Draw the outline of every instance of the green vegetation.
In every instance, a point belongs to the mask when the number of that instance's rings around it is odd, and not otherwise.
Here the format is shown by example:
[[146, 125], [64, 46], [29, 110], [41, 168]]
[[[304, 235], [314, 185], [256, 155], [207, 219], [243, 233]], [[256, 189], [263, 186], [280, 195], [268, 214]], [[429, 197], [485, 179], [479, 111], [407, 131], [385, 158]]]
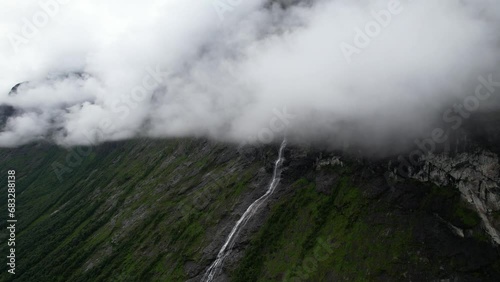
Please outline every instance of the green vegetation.
[[[257, 172], [258, 164], [248, 167], [241, 166], [236, 161], [224, 162], [218, 160], [218, 153], [225, 148], [221, 145], [203, 143], [196, 140], [149, 141], [138, 140], [106, 144], [92, 148], [84, 148], [89, 154], [74, 153], [77, 149], [67, 150], [46, 145], [33, 145], [11, 150], [0, 150], [0, 169], [4, 180], [8, 169], [15, 169], [17, 173], [17, 212], [18, 224], [16, 246], [18, 281], [46, 281], [143, 281], [148, 278], [163, 281], [182, 281], [186, 279], [183, 267], [186, 262], [199, 260], [202, 248], [208, 244], [207, 230], [218, 218], [231, 212], [227, 207], [238, 202]], [[54, 162], [66, 167], [60, 182], [53, 168]], [[13, 279], [4, 271], [0, 276], [5, 282]], [[1, 227], [5, 230], [6, 213], [2, 213]], [[6, 210], [6, 200], [0, 203], [2, 210]], [[205, 208], [197, 204], [202, 200], [207, 203]], [[7, 245], [2, 245], [0, 251], [5, 254]], [[213, 191], [202, 192], [211, 187]], [[4, 196], [6, 187], [1, 187]]]
[[[479, 216], [460, 199], [459, 193], [455, 188], [430, 186], [411, 181], [406, 184], [414, 187], [413, 201], [421, 204], [420, 208], [410, 208], [405, 212], [398, 211], [399, 199], [392, 204], [390, 198], [385, 200], [374, 200], [363, 196], [361, 191], [354, 183], [353, 175], [356, 168], [345, 167], [324, 168], [341, 176], [339, 181], [332, 185], [330, 194], [326, 195], [317, 191], [314, 183], [302, 178], [292, 185], [294, 192], [283, 198], [274, 206], [266, 223], [254, 237], [237, 269], [232, 272], [232, 280], [242, 282], [249, 281], [407, 281], [412, 274], [425, 273], [426, 277], [437, 277], [442, 270], [438, 266], [448, 262], [447, 257], [439, 263], [430, 263], [429, 259], [422, 253], [423, 242], [415, 239], [414, 235], [417, 229], [430, 228], [423, 218], [434, 219], [437, 215], [463, 228], [475, 228], [480, 222]], [[487, 236], [480, 229], [474, 229], [473, 236], [480, 242], [488, 242]], [[459, 264], [452, 262], [450, 267], [462, 268], [464, 264]]]
[[314, 183], [310, 183], [305, 179], [301, 179], [294, 184], [296, 192], [288, 198], [283, 199], [273, 208], [271, 216], [252, 242], [238, 269], [233, 272], [233, 281], [276, 281], [298, 279], [302, 281], [332, 281], [333, 277], [358, 281], [366, 281], [383, 273], [388, 273], [396, 277], [401, 273], [394, 266], [405, 261], [406, 252], [410, 247], [410, 227], [401, 229], [396, 226], [389, 228], [368, 223], [370, 213], [374, 211], [366, 205], [370, 203], [361, 196], [359, 189], [351, 185], [348, 177], [344, 176], [328, 196], [317, 192]]
[[461, 228], [468, 229], [475, 227], [480, 223], [480, 219], [476, 212], [474, 211], [460, 199], [460, 192], [452, 187], [442, 187], [432, 186], [430, 193], [427, 194], [423, 202], [423, 208], [430, 208], [431, 210], [440, 211], [440, 213], [444, 219]]
[[[58, 281], [183, 281], [203, 271], [211, 259], [205, 255], [223, 221], [236, 221], [234, 209], [262, 180], [263, 161], [248, 162], [226, 146], [193, 139], [179, 139], [166, 141], [140, 140], [104, 144], [97, 147], [79, 149], [87, 155], [75, 154], [76, 149], [68, 150], [47, 145], [30, 145], [15, 149], [0, 149], [0, 171], [4, 180], [8, 169], [17, 170], [16, 215], [18, 220], [16, 244], [16, 276], [0, 272], [0, 281]], [[322, 173], [339, 175], [327, 193], [317, 191], [314, 167], [306, 168], [294, 183], [286, 185], [286, 192], [273, 204], [263, 225], [252, 237], [241, 259], [229, 274], [232, 281], [407, 281], [409, 271], [431, 274], [439, 277], [441, 265], [466, 265], [457, 258], [450, 263], [447, 257], [430, 262], [422, 253], [423, 243], [415, 239], [415, 231], [422, 228], [422, 218], [435, 218], [435, 214], [461, 228], [470, 228], [475, 239], [483, 244], [489, 240], [479, 229], [480, 218], [460, 198], [458, 191], [449, 187], [426, 186], [420, 183], [410, 183], [424, 192], [416, 193], [415, 208], [400, 210], [398, 200], [365, 197], [356, 167], [324, 167]], [[54, 168], [54, 163], [66, 169], [59, 180]], [[0, 213], [0, 228], [5, 230], [7, 213]], [[0, 253], [7, 254], [6, 244], [0, 246]], [[0, 208], [5, 211], [7, 200], [0, 201]], [[0, 190], [5, 195], [6, 186], [1, 186]], [[185, 266], [195, 264], [194, 271]]]

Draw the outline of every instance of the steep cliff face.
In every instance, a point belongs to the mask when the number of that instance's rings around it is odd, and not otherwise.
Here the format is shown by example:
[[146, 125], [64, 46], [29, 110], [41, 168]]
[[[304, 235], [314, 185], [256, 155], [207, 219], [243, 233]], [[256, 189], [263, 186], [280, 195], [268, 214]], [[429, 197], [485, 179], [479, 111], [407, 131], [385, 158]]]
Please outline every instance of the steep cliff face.
[[245, 248], [245, 254], [231, 276], [234, 281], [345, 281], [357, 279], [375, 281], [430, 281], [444, 279], [452, 281], [494, 281], [499, 272], [499, 248], [494, 245], [474, 207], [463, 200], [459, 188], [449, 185], [437, 185], [426, 180], [417, 180], [410, 177], [394, 179], [387, 178], [387, 166], [395, 160], [367, 160], [346, 155], [322, 152], [293, 147], [289, 152], [283, 187], [278, 199], [270, 208], [268, 219]]
[[[477, 212], [481, 219], [483, 227], [491, 238], [492, 244], [500, 245], [500, 224], [499, 220], [500, 208], [500, 164], [498, 155], [500, 147], [499, 133], [500, 129], [500, 121], [498, 113], [489, 113], [475, 116], [461, 129], [451, 134], [446, 142], [440, 149], [433, 153], [421, 155], [418, 161], [406, 161], [406, 165], [401, 163], [401, 157], [388, 163], [389, 171], [386, 175], [397, 181], [400, 176], [417, 180], [424, 183], [431, 183], [443, 187], [453, 187], [459, 191], [462, 198]], [[467, 230], [457, 230], [461, 234], [467, 234]]]
[[460, 191], [462, 198], [466, 200], [475, 210], [480, 215], [484, 227], [492, 239], [493, 243], [500, 245], [500, 216], [500, 190], [499, 183], [500, 166], [498, 156], [490, 151], [477, 148], [474, 151], [466, 153], [460, 153], [455, 156], [440, 154], [427, 157], [423, 168], [419, 171], [415, 173], [412, 177], [421, 181], [429, 181], [440, 186], [450, 186], [455, 187]]
[[10, 106], [0, 105], [0, 133], [2, 130], [6, 125], [8, 118], [12, 116], [14, 114], [15, 110], [14, 108]]
[[[15, 281], [133, 281], [199, 281], [207, 267], [212, 263], [234, 224], [250, 204], [263, 194], [270, 180], [278, 147], [268, 146], [239, 150], [236, 146], [193, 139], [181, 139], [167, 141], [139, 140], [104, 144], [94, 147], [64, 149], [45, 144], [35, 144], [15, 149], [0, 149], [0, 169], [4, 175], [8, 169], [16, 169], [18, 177], [18, 266], [21, 270]], [[324, 152], [304, 147], [288, 147], [285, 151], [284, 169], [280, 184], [270, 199], [248, 223], [238, 238], [216, 281], [330, 281], [357, 280], [386, 281], [429, 281], [443, 279], [459, 281], [495, 281], [500, 272], [499, 248], [493, 244], [483, 217], [487, 218], [494, 229], [498, 225], [493, 212], [499, 203], [493, 198], [498, 161], [492, 152], [472, 153], [476, 158], [464, 165], [460, 162], [466, 155], [434, 156], [433, 167], [439, 166], [464, 184], [445, 178], [434, 168], [430, 174], [421, 169], [412, 177], [387, 178], [389, 160], [368, 160], [340, 153]], [[461, 191], [471, 191], [484, 207], [484, 213], [478, 213], [475, 206], [467, 203]], [[2, 280], [12, 280], [11, 276], [1, 273]], [[475, 188], [480, 181], [487, 183]]]

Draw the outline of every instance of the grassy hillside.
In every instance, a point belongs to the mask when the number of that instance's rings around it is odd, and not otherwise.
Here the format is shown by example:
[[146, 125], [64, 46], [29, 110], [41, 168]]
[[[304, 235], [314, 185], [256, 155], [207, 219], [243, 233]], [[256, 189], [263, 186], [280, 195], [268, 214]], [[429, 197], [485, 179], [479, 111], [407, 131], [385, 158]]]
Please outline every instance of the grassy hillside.
[[[233, 281], [430, 281], [437, 278], [451, 278], [453, 272], [466, 270], [468, 279], [479, 278], [483, 281], [494, 281], [500, 266], [500, 261], [489, 245], [487, 238], [479, 227], [479, 217], [461, 202], [459, 193], [450, 187], [443, 188], [410, 182], [399, 184], [397, 188], [405, 192], [392, 193], [372, 184], [377, 179], [364, 179], [355, 171], [363, 168], [337, 168], [330, 170], [337, 178], [326, 194], [317, 190], [315, 181], [302, 178], [292, 184], [294, 192], [282, 198], [273, 208], [270, 218], [253, 239], [239, 266], [233, 273]], [[444, 222], [452, 222], [461, 227], [471, 230], [471, 238], [461, 239], [454, 235]]]
[[[231, 227], [251, 201], [262, 194], [270, 177], [270, 167], [275, 157], [275, 148], [265, 148], [247, 158], [230, 146], [192, 139], [180, 139], [165, 141], [139, 140], [104, 144], [96, 147], [64, 149], [42, 144], [0, 150], [0, 173], [7, 180], [7, 169], [17, 170], [17, 201], [16, 276], [3, 271], [0, 275], [1, 281], [185, 281], [193, 277], [195, 282], [213, 259]], [[288, 151], [285, 174], [279, 191], [248, 236], [249, 241], [237, 243], [243, 255], [228, 265], [227, 276], [232, 281], [424, 281], [439, 278], [462, 277], [492, 282], [500, 266], [497, 250], [490, 246], [480, 227], [478, 217], [463, 204], [454, 188], [442, 188], [411, 182], [401, 182], [391, 189], [371, 166], [352, 162], [343, 166], [330, 166], [319, 169]], [[453, 234], [448, 223], [469, 231], [467, 238], [461, 238]], [[6, 230], [6, 196], [1, 203], [1, 229]], [[1, 244], [0, 253], [7, 255], [7, 244]], [[6, 195], [6, 186], [1, 186], [2, 195]], [[5, 231], [0, 234], [5, 241], [8, 235]]]
[[[248, 188], [247, 184], [257, 173], [257, 165], [241, 166], [233, 156], [223, 156], [226, 147], [195, 140], [142, 141], [108, 144], [93, 148], [80, 155], [74, 148], [70, 151], [50, 146], [34, 145], [12, 150], [1, 150], [0, 155], [0, 170], [5, 180], [8, 169], [15, 169], [17, 173], [17, 216], [18, 220], [17, 247], [18, 259], [16, 281], [93, 281], [115, 280], [122, 281], [157, 279], [164, 281], [183, 281], [185, 277], [183, 266], [186, 261], [200, 259], [200, 248], [207, 244], [206, 230], [226, 214]], [[53, 166], [68, 168], [59, 180]], [[3, 272], [1, 280], [11, 280], [11, 276]], [[7, 253], [6, 245], [2, 244], [1, 253]], [[2, 229], [5, 230], [5, 212], [2, 219]], [[2, 210], [6, 211], [6, 200], [1, 203]], [[6, 194], [6, 187], [2, 185], [2, 195]]]

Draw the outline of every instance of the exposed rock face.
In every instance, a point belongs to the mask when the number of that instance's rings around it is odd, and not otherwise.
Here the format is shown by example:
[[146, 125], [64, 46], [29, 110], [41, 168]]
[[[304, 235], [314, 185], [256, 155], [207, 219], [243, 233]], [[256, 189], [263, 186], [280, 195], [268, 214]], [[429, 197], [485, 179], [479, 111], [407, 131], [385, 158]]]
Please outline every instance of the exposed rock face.
[[[473, 212], [484, 205], [485, 211], [495, 208], [499, 202], [493, 198], [496, 190], [476, 189], [481, 180], [485, 182], [482, 187], [496, 187], [494, 179], [498, 180], [498, 159], [496, 155], [486, 150], [479, 149], [470, 153], [452, 154], [436, 154], [423, 165], [416, 167], [410, 177], [397, 177], [396, 181], [386, 178], [388, 164], [394, 165], [395, 159], [369, 160], [338, 153], [319, 152], [312, 150], [305, 152], [300, 148], [291, 148], [288, 154], [288, 169], [284, 185], [298, 175], [311, 179], [315, 184], [316, 191], [323, 197], [332, 197], [337, 199], [333, 202], [333, 213], [340, 217], [344, 216], [348, 218], [348, 229], [365, 221], [373, 230], [368, 240], [390, 247], [383, 242], [407, 227], [411, 230], [411, 238], [404, 246], [415, 246], [403, 254], [394, 257], [395, 262], [390, 266], [400, 277], [383, 273], [371, 273], [371, 281], [438, 281], [442, 279], [452, 281], [495, 281], [495, 275], [492, 266], [498, 259], [498, 247], [493, 246], [489, 241], [495, 234], [490, 213]], [[361, 194], [342, 204], [339, 197], [347, 192], [338, 191], [339, 183], [345, 180], [346, 174], [342, 171], [347, 171], [354, 187], [358, 187]], [[335, 270], [332, 264], [332, 269], [326, 277], [340, 281], [353, 278]], [[466, 191], [479, 205], [467, 205], [460, 198], [468, 199], [462, 191]], [[351, 200], [361, 198], [364, 204], [350, 210]], [[355, 251], [349, 249], [347, 253], [349, 258], [361, 264], [363, 259], [356, 258]], [[326, 220], [325, 224], [320, 226], [330, 226], [334, 230], [342, 227]], [[285, 193], [289, 188], [282, 191], [281, 198], [288, 202], [292, 202]], [[414, 264], [406, 265], [408, 257], [418, 258]], [[462, 216], [461, 208], [470, 212], [467, 216]], [[379, 226], [382, 230], [379, 238], [376, 230]], [[405, 262], [399, 265], [398, 258]], [[342, 251], [340, 246], [334, 253]], [[344, 238], [334, 237], [342, 242]], [[364, 249], [370, 258], [368, 249]], [[291, 277], [298, 272], [292, 272]], [[428, 180], [432, 176], [435, 180]]]
[[486, 229], [496, 244], [500, 244], [500, 222], [497, 216], [500, 211], [500, 168], [499, 159], [497, 155], [489, 151], [477, 148], [473, 151], [468, 153], [463, 153], [453, 156], [445, 154], [435, 154], [426, 157], [425, 164], [422, 169], [417, 172], [411, 177], [424, 182], [430, 181], [440, 186], [452, 186], [458, 188], [463, 198], [474, 207], [480, 216]]
[[16, 95], [17, 93], [17, 91], [21, 85], [28, 83], [26, 82], [20, 82], [22, 83], [17, 83], [16, 85], [12, 87], [8, 95], [11, 96]]
[[[498, 112], [490, 112], [478, 114], [472, 117], [460, 129], [448, 132], [448, 138], [445, 143], [436, 148], [435, 152], [423, 155], [417, 161], [409, 154], [403, 162], [401, 158], [390, 160], [388, 166], [389, 170], [385, 176], [397, 181], [403, 178], [409, 178], [424, 182], [429, 182], [442, 187], [453, 187], [460, 191], [463, 199], [471, 205], [481, 218], [483, 227], [490, 236], [493, 243], [500, 246], [500, 164], [499, 160], [500, 146], [500, 116]], [[459, 235], [464, 230], [455, 230]]]
[[[349, 228], [365, 221], [373, 228], [383, 226], [382, 237], [370, 237], [377, 244], [384, 244], [385, 237], [389, 238], [400, 231], [401, 226], [408, 226], [412, 231], [408, 245], [417, 244], [414, 249], [406, 251], [406, 256], [417, 258], [415, 264], [409, 263], [404, 255], [397, 257], [405, 262], [400, 265], [396, 260], [390, 268], [404, 276], [398, 277], [384, 274], [371, 274], [374, 281], [437, 281], [441, 279], [452, 281], [495, 281], [496, 273], [494, 269], [499, 257], [498, 248], [498, 222], [495, 218], [500, 202], [498, 186], [500, 165], [498, 156], [471, 134], [460, 132], [455, 136], [453, 145], [448, 144], [443, 152], [434, 154], [413, 168], [411, 175], [404, 177], [397, 176], [397, 170], [393, 174], [397, 181], [386, 178], [388, 172], [392, 173], [397, 162], [396, 157], [380, 160], [366, 159], [343, 153], [318, 151], [312, 148], [291, 147], [287, 150], [285, 166], [281, 188], [269, 206], [277, 205], [281, 201], [292, 204], [293, 200], [302, 198], [293, 194], [302, 193], [291, 185], [300, 178], [308, 179], [314, 184], [316, 192], [323, 197], [339, 198], [344, 192], [337, 191], [340, 183], [345, 180], [345, 170], [368, 204], [353, 209], [353, 214], [349, 216], [348, 202], [341, 204], [334, 203], [333, 213], [337, 212], [337, 216], [349, 218]], [[262, 231], [266, 242], [269, 234], [262, 230], [273, 229], [265, 224], [273, 219], [276, 215], [267, 210], [255, 219], [258, 223], [249, 226], [244, 234], [237, 242], [233, 258], [224, 271], [229, 276], [243, 269], [237, 265], [246, 265], [250, 260], [247, 254], [253, 252], [255, 236]], [[352, 278], [344, 273], [336, 271], [332, 269], [325, 277], [340, 281]], [[331, 225], [334, 230], [340, 228], [326, 218], [324, 223], [318, 225], [318, 229]], [[362, 263], [353, 252], [348, 255], [358, 263]], [[283, 220], [293, 217], [293, 214], [285, 213]], [[462, 217], [461, 208], [471, 213]], [[387, 210], [379, 209], [387, 206]]]
[[[67, 157], [77, 153], [45, 145], [0, 150], [0, 165], [5, 172], [12, 163], [17, 171], [26, 175], [40, 174], [19, 196], [25, 205], [22, 209], [26, 231], [20, 234], [20, 260], [27, 270], [18, 281], [48, 281], [52, 275], [59, 275], [69, 281], [102, 280], [119, 275], [125, 280], [198, 281], [214, 259], [234, 224], [253, 201], [266, 192], [271, 175], [269, 170], [277, 156], [277, 146], [265, 146], [242, 152], [232, 145], [190, 139], [163, 141], [143, 140], [107, 143], [91, 148], [92, 156], [81, 157], [79, 166], [69, 162]], [[284, 170], [280, 184], [269, 200], [249, 222], [239, 236], [221, 274], [216, 281], [258, 281], [282, 281], [286, 277], [306, 277], [302, 281], [434, 281], [444, 278], [453, 281], [496, 281], [500, 268], [499, 248], [491, 245], [481, 226], [481, 221], [472, 210], [467, 209], [472, 222], [464, 222], [453, 213], [461, 202], [459, 190], [451, 187], [436, 187], [426, 179], [401, 179], [395, 183], [388, 182], [384, 175], [387, 170], [387, 160], [366, 160], [336, 153], [291, 146], [285, 152]], [[469, 177], [496, 178], [495, 156], [484, 151], [466, 166]], [[331, 252], [318, 260], [314, 255], [318, 240], [331, 243]], [[70, 168], [60, 183], [51, 166], [55, 161]], [[464, 169], [461, 165], [462, 157], [457, 153], [451, 170]], [[313, 259], [319, 268], [310, 271], [302, 266]], [[80, 224], [85, 227], [74, 237], [70, 237]], [[445, 167], [450, 160], [432, 161]], [[479, 192], [478, 198], [491, 199], [483, 192]], [[495, 206], [485, 201], [486, 209]], [[48, 195], [40, 203], [40, 194]], [[40, 224], [29, 224], [39, 219]], [[49, 267], [53, 272], [42, 272]]]
[[0, 105], [0, 133], [4, 127], [5, 126], [8, 119], [10, 117], [15, 114], [15, 110], [14, 108], [10, 106]]
[[[469, 120], [461, 129], [451, 133], [445, 145], [438, 152], [424, 155], [418, 165], [410, 166], [406, 176], [422, 182], [430, 182], [442, 187], [447, 186], [454, 187], [460, 191], [463, 199], [473, 207], [482, 220], [483, 227], [491, 237], [493, 243], [500, 245], [500, 164], [498, 155], [500, 151], [500, 115], [495, 112], [477, 114]], [[400, 172], [389, 164], [394, 176]]]

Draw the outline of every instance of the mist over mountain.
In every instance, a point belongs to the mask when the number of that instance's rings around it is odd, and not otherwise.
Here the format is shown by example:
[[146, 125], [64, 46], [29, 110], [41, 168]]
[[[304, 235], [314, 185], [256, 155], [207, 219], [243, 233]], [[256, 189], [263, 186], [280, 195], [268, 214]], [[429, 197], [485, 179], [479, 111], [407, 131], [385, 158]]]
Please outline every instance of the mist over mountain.
[[0, 252], [7, 267], [0, 275], [0, 281], [30, 282], [35, 281], [183, 281], [187, 282], [322, 281], [414, 281], [497, 282], [500, 275], [500, 7], [497, 0], [203, 0], [100, 1], [30, 0], [0, 2], [0, 63], [0, 175], [3, 180], [0, 225]]
[[[0, 147], [14, 147], [37, 140], [47, 140], [63, 146], [98, 143], [144, 136], [157, 138], [191, 136], [243, 143], [268, 143], [282, 138], [286, 134], [292, 142], [325, 142], [334, 147], [349, 145], [375, 150], [384, 147], [401, 147], [411, 145], [416, 137], [429, 135], [436, 124], [442, 123], [444, 113], [457, 104], [461, 104], [483, 84], [483, 90], [495, 89], [500, 81], [500, 9], [496, 0], [438, 1], [357, 1], [335, 0], [299, 1], [192, 1], [171, 0], [139, 2], [128, 1], [41, 1], [26, 1], [19, 5], [0, 3], [0, 10], [9, 12], [2, 15], [0, 30], [7, 37], [0, 45], [0, 107], [9, 107], [0, 131]], [[492, 110], [495, 98], [480, 100], [480, 110]], [[460, 114], [454, 111], [447, 118]]]

